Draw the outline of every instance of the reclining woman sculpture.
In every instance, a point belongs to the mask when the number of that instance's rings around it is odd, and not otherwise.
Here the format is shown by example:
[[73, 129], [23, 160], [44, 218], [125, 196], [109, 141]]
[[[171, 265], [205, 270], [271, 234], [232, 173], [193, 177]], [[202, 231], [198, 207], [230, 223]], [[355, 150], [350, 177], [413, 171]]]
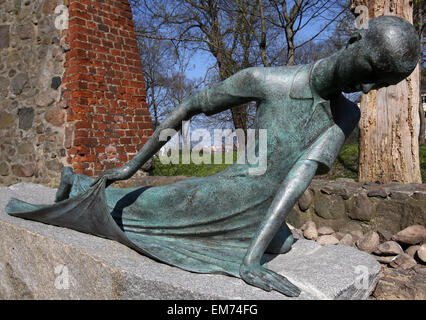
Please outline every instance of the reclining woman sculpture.
[[[395, 84], [409, 76], [418, 63], [420, 50], [418, 35], [412, 25], [399, 17], [385, 16], [370, 20], [368, 29], [358, 31], [350, 40], [346, 48], [327, 58], [308, 65], [287, 67], [258, 67], [242, 70], [224, 81], [191, 97], [170, 113], [135, 157], [124, 166], [106, 171], [96, 180], [73, 172], [64, 167], [55, 205], [33, 205], [14, 199], [10, 201], [6, 209], [10, 215], [70, 228], [116, 240], [152, 258], [189, 271], [201, 273], [219, 273], [238, 277], [250, 284], [268, 291], [275, 290], [289, 296], [298, 296], [301, 291], [284, 277], [262, 266], [261, 259], [264, 253], [284, 253], [291, 249], [293, 238], [284, 220], [316, 173], [325, 173], [330, 169], [346, 138], [358, 123], [360, 115], [358, 107], [343, 96], [342, 92], [364, 92]], [[170, 128], [178, 129], [182, 121], [200, 113], [211, 115], [250, 101], [257, 101], [257, 129], [267, 129], [267, 169], [264, 175], [255, 176], [248, 173], [251, 164], [235, 164], [222, 172], [209, 177], [185, 180], [166, 186], [146, 188], [107, 188], [112, 182], [129, 178], [167, 142], [159, 140], [160, 131]]]

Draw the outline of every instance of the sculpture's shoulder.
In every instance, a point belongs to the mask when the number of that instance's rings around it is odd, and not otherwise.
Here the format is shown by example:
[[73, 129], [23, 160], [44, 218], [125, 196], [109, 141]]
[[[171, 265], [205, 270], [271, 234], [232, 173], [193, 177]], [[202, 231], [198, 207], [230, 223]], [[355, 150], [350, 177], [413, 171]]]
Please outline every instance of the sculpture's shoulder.
[[269, 81], [288, 81], [289, 78], [293, 78], [300, 70], [304, 69], [303, 66], [279, 66], [275, 67], [254, 67], [246, 69], [256, 78], [260, 80]]
[[300, 66], [285, 66], [263, 67], [250, 67], [243, 70], [250, 73], [254, 76], [260, 77], [269, 76], [281, 76], [283, 77], [288, 74], [295, 74], [303, 68], [309, 66], [307, 65], [304, 65]]
[[[269, 93], [275, 92], [289, 93], [293, 85], [293, 82], [296, 76], [301, 70], [306, 70], [305, 66], [282, 66], [278, 67], [253, 67], [242, 70], [247, 78], [250, 78], [251, 82], [262, 88], [264, 92]], [[307, 68], [306, 76], [308, 76], [309, 70]], [[308, 81], [304, 84], [309, 87]]]

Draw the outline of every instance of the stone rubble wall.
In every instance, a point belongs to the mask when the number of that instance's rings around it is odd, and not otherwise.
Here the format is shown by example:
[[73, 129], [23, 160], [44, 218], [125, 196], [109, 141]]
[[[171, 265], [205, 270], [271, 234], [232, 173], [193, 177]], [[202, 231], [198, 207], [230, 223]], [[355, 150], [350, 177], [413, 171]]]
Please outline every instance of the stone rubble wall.
[[0, 0], [0, 184], [11, 184], [22, 181], [29, 181], [47, 184], [58, 177], [66, 157], [66, 150], [63, 145], [65, 113], [58, 105], [61, 99], [61, 79], [65, 71], [64, 66], [66, 48], [61, 40], [61, 31], [56, 28], [54, 23], [56, 16], [53, 10], [63, 1], [41, 0], [28, 1], [8, 0]]
[[365, 232], [373, 230], [391, 233], [396, 233], [409, 226], [416, 224], [426, 226], [426, 184], [407, 184], [393, 183], [387, 184], [365, 183], [357, 183], [350, 179], [337, 179], [336, 181], [314, 180], [293, 209], [287, 220], [292, 225], [299, 229], [306, 221], [313, 220], [318, 227], [327, 226], [341, 232], [359, 230]]
[[[383, 233], [392, 235], [411, 225], [422, 225], [426, 227], [426, 184], [402, 184], [394, 182], [389, 184], [367, 183], [358, 183], [351, 179], [337, 179], [333, 181], [318, 179], [314, 179], [309, 187], [290, 213], [287, 219], [288, 223], [296, 228], [301, 228], [307, 221], [314, 221], [317, 227], [330, 227], [337, 232], [361, 231], [365, 233], [371, 231], [379, 231]], [[117, 182], [116, 187], [157, 186], [161, 186], [191, 178], [183, 176], [149, 176]]]

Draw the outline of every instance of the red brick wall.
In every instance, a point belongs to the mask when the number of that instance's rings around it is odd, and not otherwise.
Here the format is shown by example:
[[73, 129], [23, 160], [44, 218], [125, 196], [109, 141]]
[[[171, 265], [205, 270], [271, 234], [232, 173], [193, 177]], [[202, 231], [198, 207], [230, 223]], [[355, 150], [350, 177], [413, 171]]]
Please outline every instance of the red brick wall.
[[105, 169], [120, 166], [132, 158], [152, 134], [152, 122], [145, 100], [146, 95], [140, 59], [138, 51], [131, 9], [128, 0], [70, 0], [69, 5], [69, 28], [64, 35], [71, 49], [66, 53], [65, 74], [63, 81], [63, 101], [67, 111], [65, 137], [65, 146], [67, 150], [67, 161], [73, 168], [75, 172], [91, 176], [101, 174]]

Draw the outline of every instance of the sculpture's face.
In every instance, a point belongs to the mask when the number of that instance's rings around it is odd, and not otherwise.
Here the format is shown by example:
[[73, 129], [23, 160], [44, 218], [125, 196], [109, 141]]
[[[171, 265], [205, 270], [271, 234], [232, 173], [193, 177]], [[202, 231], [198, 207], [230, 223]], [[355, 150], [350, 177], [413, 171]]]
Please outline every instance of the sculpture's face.
[[392, 16], [384, 16], [370, 20], [368, 29], [359, 31], [351, 38], [346, 48], [339, 53], [335, 74], [336, 79], [335, 83], [340, 86], [341, 90], [348, 93], [360, 91], [367, 93], [372, 90], [396, 84], [409, 76], [417, 64], [420, 52], [419, 39], [416, 31], [414, 27], [406, 21], [400, 18]]
[[343, 51], [336, 69], [337, 82], [341, 87], [342, 91], [348, 93], [361, 91], [364, 93], [368, 93], [369, 91], [397, 84], [408, 76], [410, 74], [403, 74], [394, 72], [390, 72], [377, 63], [377, 55], [375, 55], [369, 46], [362, 39], [348, 45], [348, 47]]

